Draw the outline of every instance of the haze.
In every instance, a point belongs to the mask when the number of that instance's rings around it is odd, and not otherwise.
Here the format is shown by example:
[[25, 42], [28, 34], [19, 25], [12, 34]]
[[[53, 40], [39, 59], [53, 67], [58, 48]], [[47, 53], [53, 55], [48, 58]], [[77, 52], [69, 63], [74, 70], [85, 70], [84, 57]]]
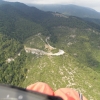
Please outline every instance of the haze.
[[33, 3], [34, 4], [65, 4], [63, 5], [67, 4], [71, 4], [78, 5], [91, 8], [96, 10], [96, 11], [100, 12], [100, 0], [87, 0], [89, 1], [85, 0], [4, 0], [6, 1], [15, 2], [19, 2], [31, 4]]

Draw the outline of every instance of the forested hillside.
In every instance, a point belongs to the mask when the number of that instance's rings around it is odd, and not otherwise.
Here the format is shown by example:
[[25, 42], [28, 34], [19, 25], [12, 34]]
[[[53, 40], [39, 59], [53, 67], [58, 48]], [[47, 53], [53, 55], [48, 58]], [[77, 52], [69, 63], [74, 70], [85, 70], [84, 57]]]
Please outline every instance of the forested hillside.
[[39, 32], [45, 31], [45, 30], [41, 25], [37, 24], [36, 23], [31, 21], [31, 18], [30, 20], [26, 18], [27, 15], [23, 13], [23, 12], [18, 9], [15, 8], [9, 4], [4, 4], [0, 6], [0, 72], [1, 74], [0, 78], [0, 82], [5, 83], [11, 84], [14, 85], [20, 85], [26, 77], [25, 73], [26, 73], [28, 68], [26, 66], [25, 68], [26, 57], [27, 57], [25, 52], [23, 42], [29, 37]]
[[0, 82], [2, 83], [6, 83], [16, 85], [20, 84], [25, 78], [25, 74], [24, 76], [25, 70], [26, 70], [24, 66], [26, 57], [25, 50], [23, 49], [23, 45], [19, 43], [19, 42], [14, 39], [9, 37], [9, 36], [4, 35], [0, 33]]
[[89, 19], [82, 19], [77, 17], [69, 16], [55, 12], [46, 12], [39, 10], [38, 9], [34, 7], [30, 7], [24, 4], [20, 3], [15, 3], [5, 2], [0, 5], [0, 83], [10, 84], [13, 85], [22, 87], [26, 87], [28, 85], [38, 81], [47, 82], [55, 90], [61, 87], [68, 87], [73, 88], [79, 91], [83, 94], [89, 99], [87, 100], [99, 100], [100, 96], [100, 40], [100, 29], [99, 18], [98, 20], [94, 19], [95, 20]]

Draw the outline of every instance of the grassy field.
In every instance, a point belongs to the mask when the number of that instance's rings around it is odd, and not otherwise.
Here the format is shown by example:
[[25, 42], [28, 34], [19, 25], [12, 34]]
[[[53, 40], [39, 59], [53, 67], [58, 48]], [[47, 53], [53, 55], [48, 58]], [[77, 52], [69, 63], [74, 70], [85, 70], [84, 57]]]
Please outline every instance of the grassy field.
[[23, 82], [23, 86], [25, 87], [30, 84], [40, 81], [48, 83], [51, 87], [55, 90], [62, 87], [68, 87], [78, 89], [76, 90], [80, 91], [90, 99], [89, 95], [90, 96], [95, 100], [98, 100], [97, 97], [99, 98], [100, 80], [99, 82], [100, 76], [100, 74], [99, 74], [92, 69], [79, 63], [74, 59], [71, 57], [66, 53], [65, 55], [56, 57], [48, 56], [38, 56], [34, 55], [30, 57], [30, 61], [31, 62], [27, 63], [29, 68], [26, 78], [27, 79]]
[[[98, 48], [98, 43], [94, 41], [91, 40], [93, 39], [89, 36], [93, 33], [90, 32], [92, 31], [80, 30], [75, 29], [73, 30], [66, 28], [66, 31], [58, 28], [53, 30], [58, 37], [57, 37], [59, 41], [54, 44], [52, 42], [49, 44], [54, 46], [58, 49], [61, 49], [65, 51], [65, 54], [60, 56], [48, 56], [42, 55], [44, 56], [37, 55], [27, 54], [27, 62], [28, 70], [26, 78], [22, 86], [25, 87], [30, 84], [40, 81], [48, 83], [54, 90], [57, 90], [59, 88], [64, 87], [68, 87], [73, 88], [83, 93], [88, 99], [89, 100], [99, 100], [100, 96], [100, 73], [100, 66], [99, 68], [100, 62], [100, 51]], [[40, 38], [35, 36], [28, 40], [25, 44], [26, 46], [31, 47], [37, 48], [42, 50], [46, 50], [44, 48], [45, 43], [44, 42], [46, 37], [43, 37], [41, 34], [41, 40]], [[30, 42], [32, 42], [31, 46], [30, 43]], [[95, 42], [95, 45], [92, 43]], [[35, 45], [34, 43], [35, 41]]]

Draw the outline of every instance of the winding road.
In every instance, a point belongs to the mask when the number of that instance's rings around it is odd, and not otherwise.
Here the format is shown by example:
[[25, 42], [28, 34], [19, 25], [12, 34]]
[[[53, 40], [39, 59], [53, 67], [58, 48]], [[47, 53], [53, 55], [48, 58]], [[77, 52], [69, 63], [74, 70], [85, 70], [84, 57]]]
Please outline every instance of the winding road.
[[[48, 39], [50, 39], [50, 37], [48, 37], [45, 39], [46, 43], [45, 46], [47, 46], [45, 47], [49, 49], [49, 52], [44, 51], [39, 49], [33, 48], [31, 48], [24, 46], [25, 51], [28, 53], [37, 54], [38, 55], [42, 55], [55, 56], [59, 56], [64, 54], [65, 52], [63, 50], [59, 49], [60, 50], [56, 53], [54, 53], [50, 52], [54, 49], [57, 49], [53, 47], [48, 43]], [[41, 35], [40, 32], [37, 36], [45, 43], [44, 40], [39, 36]]]
[[24, 47], [26, 52], [29, 53], [40, 55], [46, 55], [51, 56], [49, 55], [55, 56], [59, 56], [64, 54], [65, 52], [64, 51], [59, 49], [59, 52], [55, 53], [49, 52], [51, 53], [45, 52], [45, 51], [33, 48]]

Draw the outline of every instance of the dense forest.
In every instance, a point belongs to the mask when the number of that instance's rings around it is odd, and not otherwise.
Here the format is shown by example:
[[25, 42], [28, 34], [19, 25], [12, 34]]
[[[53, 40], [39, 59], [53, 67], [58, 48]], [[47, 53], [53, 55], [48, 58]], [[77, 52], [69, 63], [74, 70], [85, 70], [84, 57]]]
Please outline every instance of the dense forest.
[[[2, 34], [0, 34], [0, 82], [4, 83], [8, 83], [9, 85], [9, 83], [15, 85], [17, 85], [23, 80], [25, 76], [24, 75], [25, 71], [24, 73], [25, 69], [26, 71], [25, 67], [23, 71], [23, 69], [25, 62], [26, 56], [25, 52], [23, 48], [23, 45], [19, 42], [14, 39]], [[21, 78], [22, 80], [20, 80]]]
[[[34, 22], [33, 22], [31, 18], [27, 18], [27, 14], [26, 14], [12, 6], [13, 5], [15, 4], [11, 3], [11, 6], [8, 2], [7, 4], [4, 4], [0, 5], [0, 82], [2, 83], [6, 83], [18, 86], [22, 85], [21, 84], [25, 78], [26, 77], [26, 73], [28, 69], [29, 68], [25, 67], [26, 61], [27, 56], [25, 50], [24, 51], [24, 46], [23, 44], [25, 40], [29, 37], [34, 35], [40, 32], [44, 32], [44, 34], [48, 34], [48, 31], [43, 27], [39, 24], [37, 24]], [[23, 3], [22, 6], [24, 5]], [[18, 4], [20, 4], [19, 2]], [[26, 7], [28, 7], [27, 5]]]

